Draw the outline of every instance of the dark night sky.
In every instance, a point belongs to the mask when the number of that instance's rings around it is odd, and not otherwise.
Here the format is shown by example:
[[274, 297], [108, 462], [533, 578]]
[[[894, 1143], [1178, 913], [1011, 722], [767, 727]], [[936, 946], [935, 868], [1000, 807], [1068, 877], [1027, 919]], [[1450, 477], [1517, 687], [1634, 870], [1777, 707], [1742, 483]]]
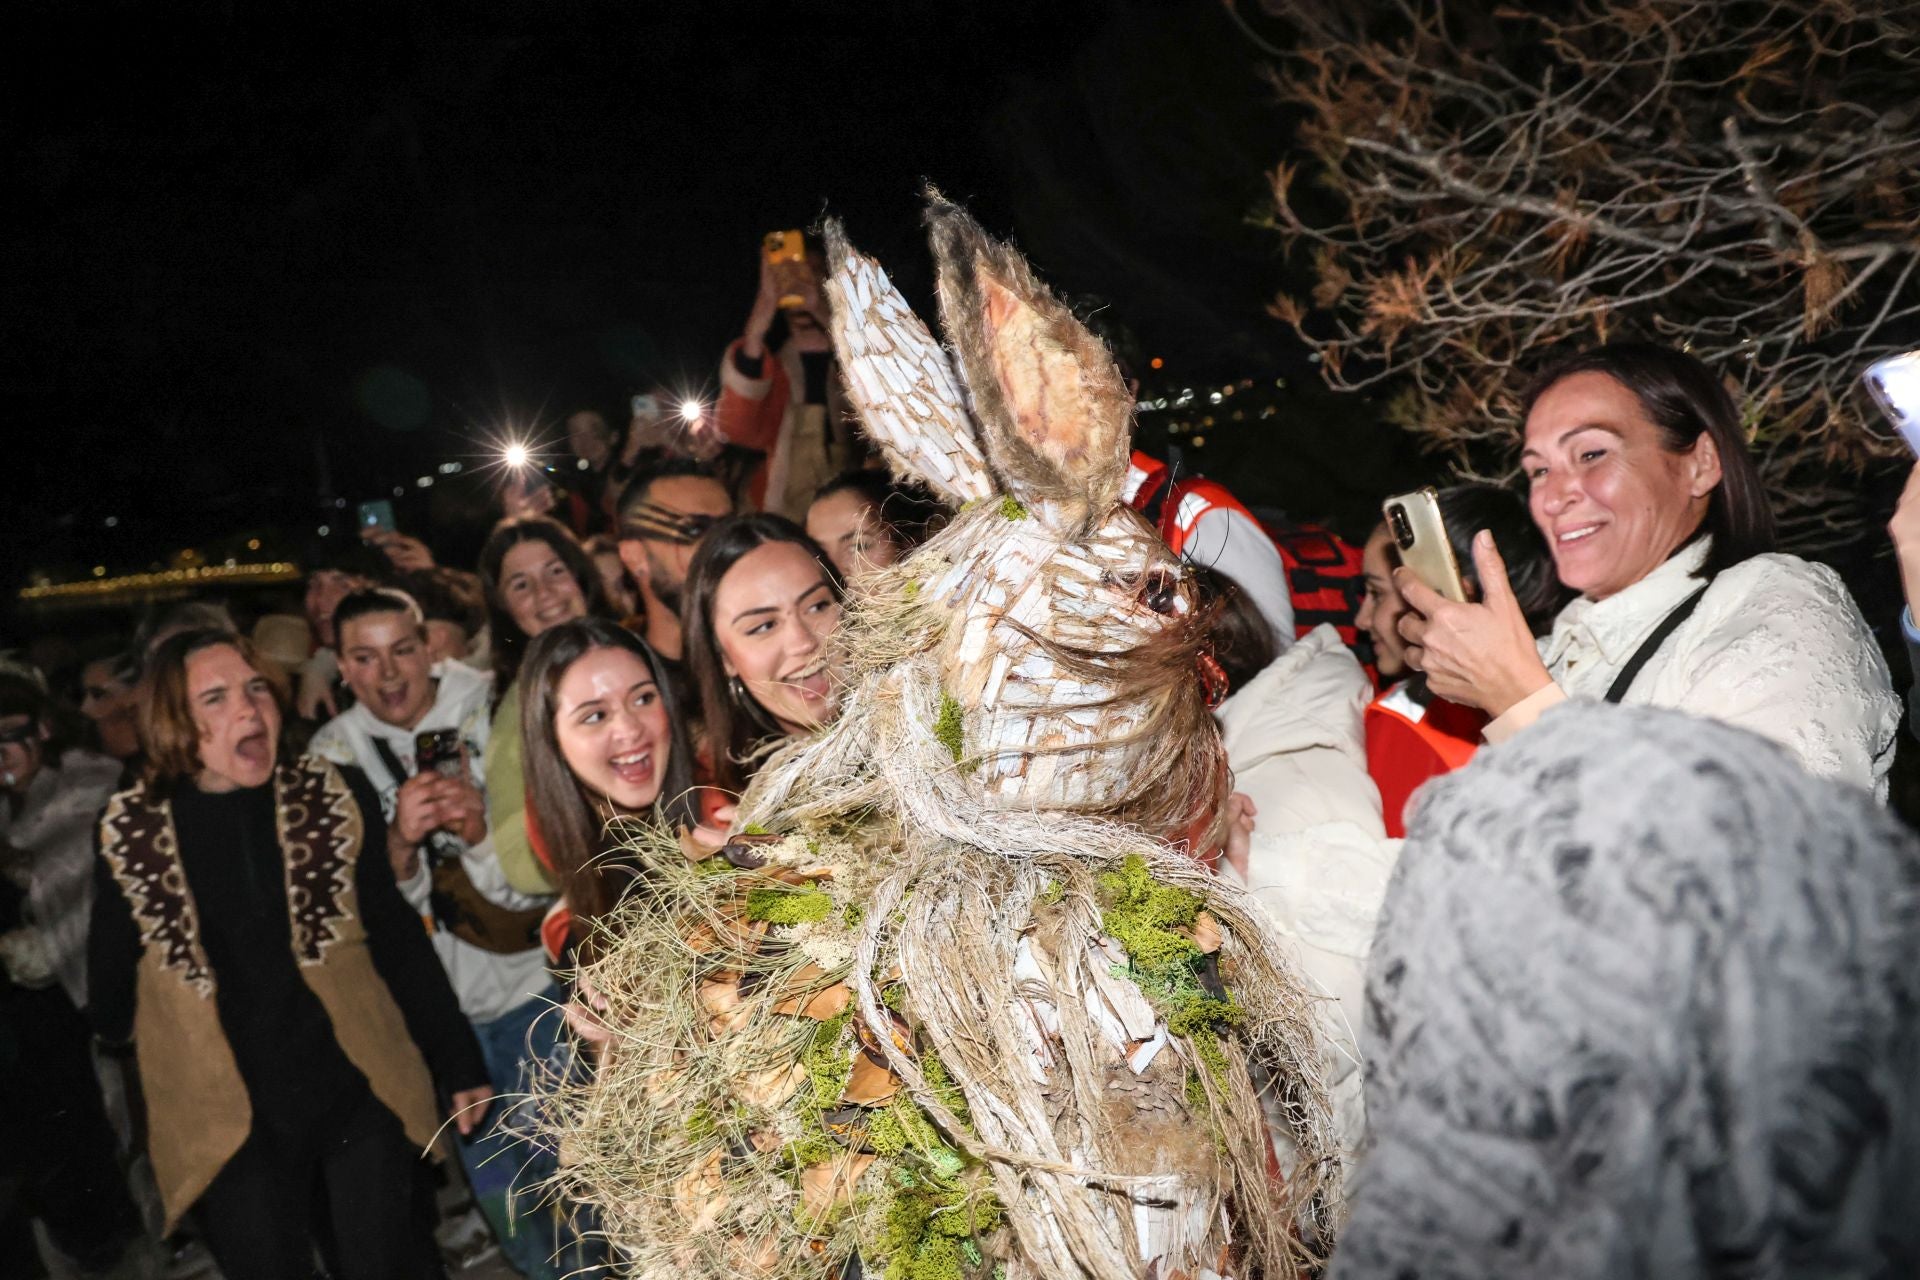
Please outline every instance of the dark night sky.
[[[832, 212], [920, 298], [928, 275], [915, 194], [923, 175], [969, 203], [990, 228], [1014, 237], [1058, 287], [1107, 311], [1180, 374], [1291, 370], [1301, 357], [1260, 306], [1279, 280], [1278, 245], [1247, 221], [1288, 136], [1250, 48], [1213, 3], [992, 3], [843, 6], [392, 4], [363, 12], [340, 6], [81, 4], [15, 5], [10, 46], [5, 402], [11, 422], [6, 577], [96, 562], [135, 569], [189, 544], [255, 530], [292, 552], [320, 520], [322, 484], [351, 503], [477, 449], [480, 434], [505, 422], [550, 421], [580, 397], [613, 404], [655, 382], [704, 384], [751, 302], [759, 234]], [[402, 521], [428, 518], [413, 494]]]

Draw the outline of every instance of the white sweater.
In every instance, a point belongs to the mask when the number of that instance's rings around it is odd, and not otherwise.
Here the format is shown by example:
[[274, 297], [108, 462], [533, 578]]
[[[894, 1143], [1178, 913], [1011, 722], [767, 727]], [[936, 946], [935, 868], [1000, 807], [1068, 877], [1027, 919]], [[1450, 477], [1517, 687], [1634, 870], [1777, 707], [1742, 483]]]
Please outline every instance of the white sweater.
[[[1690, 617], [1677, 628], [1640, 672], [1624, 702], [1672, 708], [1742, 727], [1787, 746], [1812, 774], [1853, 782], [1882, 798], [1902, 710], [1881, 653], [1853, 599], [1833, 570], [1787, 554], [1764, 554], [1743, 561], [1718, 574]], [[1504, 742], [1552, 705], [1567, 698], [1600, 700], [1640, 645], [1669, 613], [1702, 585], [1692, 574], [1709, 554], [1705, 540], [1677, 553], [1647, 577], [1603, 601], [1577, 600], [1563, 609], [1539, 650], [1555, 682], [1487, 726], [1488, 743]]]
[[[485, 795], [483, 763], [488, 741], [490, 677], [455, 661], [438, 665], [436, 699], [423, 720], [412, 728], [400, 728], [377, 719], [365, 704], [358, 704], [327, 723], [315, 735], [309, 750], [336, 763], [361, 767], [378, 793], [388, 820], [392, 820], [398, 788], [372, 743], [383, 738], [396, 758], [411, 772], [415, 758], [415, 734], [432, 730], [457, 730], [466, 746], [471, 780]], [[476, 947], [434, 926], [431, 939], [468, 1020], [482, 1024], [509, 1012], [551, 985], [544, 952], [538, 945], [522, 953], [502, 954]], [[462, 850], [461, 861], [477, 890], [496, 905], [516, 910], [546, 905], [552, 899], [521, 894], [507, 884], [489, 837]], [[424, 857], [414, 877], [399, 886], [407, 901], [432, 925], [430, 905], [431, 873]]]

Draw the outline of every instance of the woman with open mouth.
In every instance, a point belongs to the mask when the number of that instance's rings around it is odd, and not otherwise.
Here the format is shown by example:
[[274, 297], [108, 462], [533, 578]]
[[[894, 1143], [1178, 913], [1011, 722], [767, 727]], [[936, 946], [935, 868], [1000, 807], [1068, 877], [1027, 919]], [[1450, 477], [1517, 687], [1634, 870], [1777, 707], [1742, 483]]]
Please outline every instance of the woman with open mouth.
[[400, 894], [391, 870], [393, 835], [365, 775], [315, 757], [281, 758], [279, 696], [245, 640], [221, 630], [189, 630], [168, 638], [152, 656], [139, 710], [148, 761], [140, 781], [111, 798], [100, 820], [95, 902], [89, 942], [90, 1014], [102, 1039], [136, 1044], [149, 1114], [148, 1147], [170, 1231], [196, 1206], [212, 1253], [228, 1280], [273, 1280], [310, 1274], [315, 1240], [331, 1238], [340, 1275], [361, 1280], [418, 1275], [421, 1259], [435, 1256], [429, 1226], [411, 1210], [417, 1160], [448, 1119], [463, 1135], [481, 1124], [493, 1093], [478, 1046], [418, 918]]
[[701, 818], [683, 719], [656, 655], [640, 638], [607, 619], [581, 618], [548, 630], [531, 644], [522, 677], [522, 745], [530, 820], [566, 907], [550, 917], [545, 932], [549, 951], [557, 960], [587, 939], [593, 922], [611, 910], [633, 883], [633, 867], [617, 855], [618, 829], [627, 821], [661, 824], [670, 830], [695, 827]]
[[830, 723], [838, 713], [838, 694], [827, 641], [841, 622], [842, 581], [828, 554], [797, 525], [781, 516], [754, 512], [726, 518], [709, 530], [690, 564], [682, 606], [687, 659], [700, 690], [712, 781], [729, 792], [740, 792], [771, 745]]

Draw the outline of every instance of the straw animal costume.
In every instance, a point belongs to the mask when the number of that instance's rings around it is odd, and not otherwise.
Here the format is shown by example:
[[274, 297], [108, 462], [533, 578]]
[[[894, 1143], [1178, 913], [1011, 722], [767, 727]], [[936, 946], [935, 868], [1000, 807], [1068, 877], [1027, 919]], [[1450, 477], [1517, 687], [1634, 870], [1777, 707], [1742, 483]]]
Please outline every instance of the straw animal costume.
[[[1203, 622], [1180, 564], [1120, 498], [1132, 402], [1107, 351], [1033, 276], [1021, 258], [933, 193], [929, 213], [943, 322], [966, 384], [878, 267], [828, 227], [835, 347], [867, 429], [900, 473], [923, 481], [958, 513], [930, 543], [858, 589], [835, 641], [848, 682], [836, 724], [772, 758], [741, 802], [742, 833], [719, 855], [696, 863], [668, 840], [637, 839], [658, 891], [617, 915], [591, 977], [617, 1035], [593, 1084], [556, 1100], [570, 1191], [598, 1206], [608, 1233], [643, 1277], [826, 1276], [857, 1252], [867, 1274], [892, 1279], [1296, 1276], [1330, 1250], [1337, 1164], [1305, 996], [1251, 901], [1165, 842], [1202, 828], [1213, 839], [1228, 775], [1197, 672]], [[1285, 1174], [1276, 1174], [1260, 1091], [1274, 1099]]]

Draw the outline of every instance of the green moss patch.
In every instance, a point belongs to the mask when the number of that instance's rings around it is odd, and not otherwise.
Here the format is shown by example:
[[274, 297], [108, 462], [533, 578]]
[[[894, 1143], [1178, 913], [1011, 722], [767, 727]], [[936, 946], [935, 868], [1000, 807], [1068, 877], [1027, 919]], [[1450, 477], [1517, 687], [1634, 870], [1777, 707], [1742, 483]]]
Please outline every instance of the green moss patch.
[[934, 736], [956, 762], [961, 760], [964, 749], [964, 714], [961, 705], [951, 694], [943, 692], [934, 728]]
[[779, 925], [792, 925], [823, 920], [833, 911], [834, 905], [829, 895], [817, 889], [756, 888], [748, 890], [745, 913], [749, 920]]
[[1116, 972], [1136, 983], [1173, 1034], [1189, 1039], [1199, 1060], [1223, 1083], [1228, 1065], [1218, 1037], [1246, 1020], [1245, 1010], [1230, 994], [1223, 998], [1204, 991], [1197, 975], [1204, 956], [1189, 934], [1195, 918], [1206, 903], [1202, 894], [1154, 882], [1143, 858], [1135, 854], [1098, 878], [1103, 930], [1127, 950], [1129, 963]]

